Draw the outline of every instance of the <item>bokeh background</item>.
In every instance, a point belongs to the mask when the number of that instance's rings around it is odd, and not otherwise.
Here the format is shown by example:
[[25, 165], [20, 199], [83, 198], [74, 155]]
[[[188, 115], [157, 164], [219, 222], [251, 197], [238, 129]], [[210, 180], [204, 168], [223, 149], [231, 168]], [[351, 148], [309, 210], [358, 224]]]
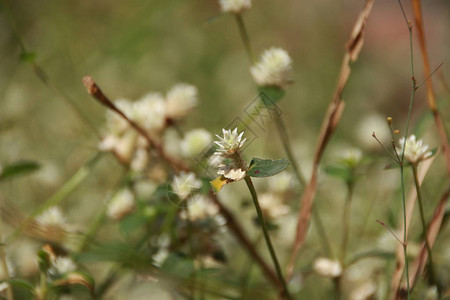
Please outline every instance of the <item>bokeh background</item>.
[[[0, 13], [0, 165], [24, 159], [40, 162], [42, 168], [32, 175], [0, 183], [0, 192], [26, 213], [30, 213], [57, 190], [81, 165], [96, 153], [99, 139], [92, 126], [101, 133], [105, 110], [88, 96], [81, 82], [83, 76], [90, 73], [110, 99], [128, 98], [134, 100], [152, 91], [165, 93], [174, 83], [185, 82], [199, 87], [200, 104], [184, 125], [184, 129], [203, 127], [216, 134], [237, 117], [245, 116], [244, 108], [256, 98], [258, 92], [249, 72], [249, 63], [234, 20], [231, 16], [221, 15], [218, 2], [210, 0], [136, 1], [57, 1], [3, 0]], [[385, 230], [374, 221], [381, 218], [394, 226], [398, 224], [401, 206], [397, 172], [381, 170], [390, 161], [370, 135], [375, 131], [384, 141], [388, 141], [388, 129], [384, 122], [385, 116], [393, 116], [396, 129], [404, 130], [411, 87], [408, 31], [396, 0], [378, 0], [375, 4], [366, 27], [365, 43], [359, 59], [352, 67], [352, 74], [343, 96], [346, 106], [340, 125], [326, 152], [324, 165], [332, 164], [345, 149], [359, 147], [370, 160], [356, 192], [353, 211], [354, 219], [351, 239], [360, 241], [356, 248], [369, 245], [377, 246]], [[244, 18], [254, 51], [258, 54], [273, 45], [288, 50], [294, 62], [293, 84], [287, 88], [287, 95], [279, 104], [297, 157], [304, 173], [308, 176], [321, 122], [333, 93], [346, 41], [364, 1], [296, 1], [254, 1], [252, 9], [245, 14]], [[450, 94], [445, 80], [450, 72], [450, 1], [423, 1], [426, 35], [432, 69], [444, 61], [441, 70], [433, 77], [438, 103], [447, 127], [450, 127]], [[84, 182], [63, 204], [71, 222], [82, 224], [89, 222], [100, 208], [124, 171], [112, 156], [106, 156]], [[321, 173], [317, 205], [321, 210], [329, 236], [338, 240], [345, 189], [340, 181]], [[427, 107], [424, 87], [418, 91], [412, 114], [412, 130], [423, 138], [434, 149], [439, 143], [432, 117]], [[264, 129], [252, 127], [258, 137], [246, 151], [246, 155], [280, 158], [284, 155], [273, 124], [269, 123]], [[448, 182], [441, 154], [433, 164], [424, 185], [427, 215], [431, 217], [434, 207]], [[30, 63], [21, 60], [20, 38], [28, 51], [35, 53], [37, 62], [48, 76], [50, 83], [44, 85], [35, 74]], [[331, 284], [310, 276], [302, 285], [303, 293], [315, 299], [325, 299], [320, 284]], [[244, 194], [244, 184], [227, 187], [227, 205], [237, 213]], [[436, 260], [449, 267], [448, 242], [450, 233], [447, 227], [436, 245]], [[320, 246], [313, 226], [300, 265], [306, 265]], [[416, 76], [419, 82], [423, 78], [419, 48], [414, 38]], [[245, 255], [238, 249], [228, 246], [231, 264], [239, 265]], [[292, 240], [294, 219], [290, 219], [279, 225], [287, 227], [281, 234], [283, 239]], [[84, 117], [75, 111], [61, 95], [48, 84], [72, 99]], [[240, 219], [250, 231], [256, 230], [244, 214]], [[421, 236], [418, 220], [413, 226], [413, 239]], [[106, 228], [102, 236], [105, 240], [114, 235], [114, 229]], [[412, 17], [409, 1], [404, 2], [407, 13]], [[364, 237], [359, 230], [363, 225]]]

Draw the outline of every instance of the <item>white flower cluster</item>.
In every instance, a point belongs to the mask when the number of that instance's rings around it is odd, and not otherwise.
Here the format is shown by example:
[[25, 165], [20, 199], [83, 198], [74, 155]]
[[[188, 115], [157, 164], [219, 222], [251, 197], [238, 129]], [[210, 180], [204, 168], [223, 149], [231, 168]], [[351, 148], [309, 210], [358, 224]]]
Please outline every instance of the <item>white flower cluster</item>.
[[422, 140], [416, 140], [416, 135], [410, 135], [406, 140], [406, 145], [405, 142], [405, 138], [401, 138], [399, 142], [399, 146], [396, 148], [399, 155], [403, 152], [403, 147], [405, 144], [404, 156], [410, 163], [415, 164], [432, 156], [432, 152], [428, 150], [428, 145], [424, 145]]
[[117, 192], [113, 197], [109, 203], [107, 209], [107, 215], [113, 220], [120, 220], [122, 219], [133, 211], [135, 207], [134, 195], [129, 188], [124, 188]]
[[57, 256], [55, 257], [51, 257], [51, 266], [49, 270], [49, 273], [53, 275], [62, 274], [75, 271], [77, 269], [77, 265], [75, 263], [70, 257], [61, 256]]
[[219, 3], [221, 7], [221, 10], [226, 13], [232, 13], [239, 14], [251, 8], [251, 0], [219, 0]]
[[233, 131], [229, 130], [222, 129], [223, 137], [216, 135], [216, 137], [220, 140], [213, 142], [219, 147], [211, 158], [211, 163], [216, 165], [218, 169], [217, 173], [232, 181], [238, 181], [243, 179], [246, 175], [246, 163], [241, 159], [239, 151], [241, 150], [247, 138], [242, 139], [244, 132], [238, 133], [237, 129], [236, 127]]
[[326, 277], [330, 277], [332, 278], [340, 276], [342, 273], [342, 267], [339, 261], [326, 258], [319, 258], [314, 261], [313, 266], [314, 271], [318, 274]]
[[207, 197], [201, 196], [196, 202], [189, 205], [186, 209], [181, 212], [180, 217], [183, 219], [187, 219], [191, 221], [198, 221], [206, 219], [209, 217], [214, 217], [218, 214], [219, 210], [218, 206], [209, 200]]
[[197, 178], [195, 174], [191, 172], [187, 173], [186, 172], [182, 172], [175, 176], [172, 181], [171, 184], [172, 191], [177, 194], [180, 200], [186, 200], [192, 196], [198, 194], [198, 190], [202, 187], [202, 181]]
[[[159, 93], [150, 93], [138, 100], [133, 102], [128, 100], [121, 99], [114, 103], [127, 117], [135, 122], [147, 131], [150, 136], [158, 137], [172, 122], [181, 120], [187, 116], [198, 103], [197, 88], [188, 84], [177, 84], [169, 90], [165, 97]], [[132, 170], [139, 172], [143, 171], [149, 163], [149, 154], [147, 150], [148, 146], [147, 141], [142, 137], [119, 115], [112, 111], [107, 111], [106, 120], [106, 132], [102, 140], [99, 145], [99, 149], [103, 151], [111, 151], [124, 163], [129, 164]]]
[[289, 55], [286, 51], [280, 48], [269, 48], [271, 49], [265, 50], [260, 59], [255, 65], [250, 68], [250, 71], [256, 83], [260, 86], [272, 86], [282, 88], [292, 81], [290, 77], [292, 69], [292, 60]]
[[67, 221], [60, 208], [56, 206], [52, 206], [46, 210], [36, 217], [36, 221], [42, 226], [44, 227], [48, 226], [57, 227], [64, 230], [68, 230], [69, 228]]

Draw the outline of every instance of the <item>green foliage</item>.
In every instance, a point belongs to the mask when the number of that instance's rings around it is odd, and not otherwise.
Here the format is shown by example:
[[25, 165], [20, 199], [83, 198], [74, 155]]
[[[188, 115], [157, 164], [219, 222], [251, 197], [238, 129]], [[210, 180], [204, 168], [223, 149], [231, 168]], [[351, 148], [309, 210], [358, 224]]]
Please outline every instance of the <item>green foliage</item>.
[[2, 180], [12, 178], [17, 176], [26, 175], [35, 171], [39, 169], [40, 165], [36, 162], [30, 161], [20, 161], [5, 166], [1, 169], [0, 174], [0, 180]]
[[269, 107], [273, 105], [279, 101], [284, 97], [286, 93], [284, 89], [282, 89], [275, 87], [260, 87], [259, 90], [260, 94], [260, 98], [262, 102], [265, 106]]
[[258, 158], [253, 158], [250, 163], [249, 170], [247, 171], [247, 175], [253, 177], [268, 177], [273, 176], [277, 174], [286, 169], [289, 164], [288, 160], [284, 158], [279, 160], [264, 159]]

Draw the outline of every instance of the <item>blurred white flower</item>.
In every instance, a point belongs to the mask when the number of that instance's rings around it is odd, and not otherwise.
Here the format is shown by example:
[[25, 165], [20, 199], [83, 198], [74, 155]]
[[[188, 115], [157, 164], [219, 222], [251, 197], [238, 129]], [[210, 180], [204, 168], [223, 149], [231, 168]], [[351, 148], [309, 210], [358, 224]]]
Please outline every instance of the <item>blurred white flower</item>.
[[366, 281], [354, 290], [351, 294], [350, 299], [353, 300], [365, 300], [372, 299], [372, 296], [376, 293], [377, 289], [377, 288], [376, 284], [372, 281]]
[[[426, 159], [432, 156], [432, 152], [428, 150], [428, 145], [423, 145], [423, 140], [416, 140], [416, 135], [410, 135], [406, 140], [405, 148], [404, 152], [404, 156], [410, 163], [414, 164]], [[401, 138], [399, 141], [399, 145], [396, 149], [400, 157], [403, 152], [403, 147], [405, 142], [405, 138]]]
[[256, 83], [260, 86], [273, 86], [281, 88], [291, 82], [290, 74], [292, 70], [292, 61], [290, 57], [286, 51], [280, 48], [273, 47], [267, 50], [265, 50], [261, 58], [258, 63], [250, 68], [250, 71]]
[[161, 267], [164, 262], [169, 255], [170, 254], [167, 248], [161, 248], [157, 253], [152, 256], [154, 266]]
[[46, 210], [36, 217], [36, 221], [41, 224], [39, 225], [46, 226], [53, 226], [58, 227], [62, 229], [67, 229], [68, 225], [66, 219], [63, 214], [59, 207], [55, 206], [52, 206]]
[[342, 267], [339, 261], [326, 258], [319, 258], [314, 261], [313, 266], [314, 271], [320, 275], [327, 277], [337, 277], [341, 275], [342, 273]]
[[77, 270], [77, 266], [74, 262], [70, 257], [57, 256], [56, 258], [51, 261], [51, 269], [50, 267], [49, 271], [52, 275], [63, 274]]
[[242, 139], [242, 137], [244, 133], [244, 131], [238, 134], [237, 130], [237, 126], [232, 132], [229, 128], [229, 130], [222, 129], [223, 135], [223, 137], [220, 136], [216, 134], [216, 137], [220, 139], [219, 140], [214, 142], [216, 144], [220, 147], [216, 152], [215, 154], [220, 155], [231, 155], [242, 148], [246, 140], [246, 138]]
[[352, 148], [346, 150], [341, 157], [342, 162], [346, 164], [346, 165], [350, 167], [354, 167], [358, 165], [360, 162], [363, 154], [361, 150], [356, 148]]
[[223, 267], [223, 264], [215, 259], [209, 255], [201, 255], [203, 256], [198, 256], [194, 262], [194, 264], [196, 267], [197, 268], [207, 268], [205, 269], [214, 268], [218, 268]]
[[120, 137], [117, 141], [113, 148], [113, 152], [123, 161], [128, 163], [131, 159], [135, 150], [136, 142], [138, 135], [134, 130], [129, 130]]
[[[123, 119], [120, 115], [115, 112], [109, 109], [106, 113], [106, 128], [108, 132], [115, 135], [119, 135], [121, 134], [130, 127], [127, 121]], [[134, 114], [134, 110], [132, 102], [126, 99], [121, 99], [114, 102], [115, 106], [121, 111], [129, 118], [133, 118]]]
[[190, 205], [184, 210], [180, 213], [181, 218], [186, 219], [193, 221], [203, 220], [208, 217], [212, 217], [218, 214], [219, 210], [216, 204], [215, 204], [205, 197], [201, 196], [196, 202]]
[[194, 86], [187, 84], [182, 83], [178, 84], [171, 88], [166, 97], [166, 111], [167, 117], [171, 119], [178, 120], [183, 118], [196, 106], [198, 101], [197, 88]]
[[117, 192], [113, 197], [109, 203], [107, 210], [107, 214], [111, 219], [115, 220], [119, 220], [121, 219], [133, 211], [135, 207], [134, 196], [132, 192], [128, 188], [124, 188]]
[[294, 183], [294, 178], [292, 174], [288, 172], [285, 171], [278, 174], [276, 175], [278, 176], [273, 176], [268, 178], [268, 183], [270, 191], [281, 193], [285, 192], [289, 190], [293, 187]]
[[182, 154], [180, 152], [182, 151], [181, 146], [181, 140], [176, 130], [172, 128], [169, 128], [164, 132], [163, 141], [164, 150], [169, 156], [174, 157], [178, 157]]
[[238, 14], [242, 12], [251, 8], [251, 0], [219, 0], [220, 6], [221, 6], [221, 10], [226, 13], [234, 13]]
[[148, 164], [150, 159], [148, 150], [144, 148], [137, 148], [135, 152], [131, 161], [130, 166], [131, 170], [135, 171], [136, 172], [140, 172], [144, 171]]
[[190, 172], [189, 173], [181, 172], [180, 174], [175, 176], [172, 180], [171, 185], [173, 192], [177, 194], [180, 200], [185, 200], [203, 186], [201, 180], [197, 179], [194, 173]]
[[261, 208], [263, 212], [268, 218], [272, 219], [276, 219], [283, 216], [287, 215], [289, 212], [289, 207], [286, 205], [282, 203], [282, 199], [276, 195], [272, 193], [264, 193], [259, 196], [259, 201]]
[[185, 157], [191, 157], [199, 154], [212, 142], [212, 137], [211, 133], [204, 129], [196, 129], [192, 130], [185, 134], [184, 138], [181, 143], [181, 148], [182, 152]]
[[146, 129], [150, 131], [159, 130], [165, 125], [165, 119], [166, 109], [165, 102], [163, 96], [159, 93], [149, 93], [133, 104], [134, 116], [133, 120], [135, 121]]

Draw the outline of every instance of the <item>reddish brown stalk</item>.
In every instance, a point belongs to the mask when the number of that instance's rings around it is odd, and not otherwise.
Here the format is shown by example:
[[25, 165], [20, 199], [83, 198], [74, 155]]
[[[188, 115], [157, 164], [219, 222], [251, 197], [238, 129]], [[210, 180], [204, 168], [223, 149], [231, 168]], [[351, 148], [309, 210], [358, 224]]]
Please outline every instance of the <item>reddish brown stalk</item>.
[[[283, 286], [279, 281], [275, 273], [258, 253], [255, 248], [246, 235], [244, 231], [237, 222], [231, 212], [224, 206], [220, 202], [215, 194], [211, 192], [209, 195], [212, 200], [219, 206], [220, 213], [227, 221], [226, 225], [245, 249], [246, 249], [255, 261], [261, 268], [268, 281], [281, 291], [283, 291]], [[160, 158], [168, 162], [172, 169], [177, 172], [181, 170], [187, 172], [191, 172], [190, 167], [175, 161], [164, 153], [163, 148], [152, 139], [143, 128], [131, 120], [112, 103], [103, 93], [90, 76], [85, 76], [82, 81], [86, 87], [89, 94], [90, 94], [101, 103], [118, 114], [123, 118], [140, 134], [147, 140], [148, 144], [155, 148]]]
[[287, 268], [287, 280], [289, 281], [293, 274], [296, 259], [301, 248], [304, 243], [312, 212], [313, 202], [316, 192], [318, 166], [327, 145], [331, 137], [336, 129], [342, 114], [344, 107], [344, 103], [341, 97], [351, 72], [350, 63], [355, 62], [363, 46], [364, 38], [364, 28], [368, 17], [373, 6], [374, 0], [367, 0], [364, 7], [359, 16], [353, 28], [352, 34], [346, 45], [346, 52], [343, 59], [335, 92], [332, 101], [329, 106], [322, 125], [318, 143], [316, 148], [311, 178], [301, 198], [301, 207], [299, 213], [295, 240], [289, 262]]
[[[391, 284], [391, 299], [401, 299], [399, 289], [405, 266], [403, 245], [400, 242], [396, 250], [396, 268], [392, 277]], [[408, 235], [409, 227], [412, 217], [417, 196], [416, 190], [416, 186], [412, 186], [409, 192], [409, 196], [406, 202], [406, 232]], [[436, 156], [432, 158], [424, 161], [419, 165], [418, 177], [420, 185], [424, 179], [426, 174], [431, 166]], [[404, 231], [404, 224], [402, 223], [399, 231], [402, 232]], [[407, 244], [407, 239], [403, 242]], [[404, 293], [406, 296], [406, 288]]]
[[164, 160], [169, 163], [174, 170], [178, 172], [181, 171], [188, 171], [188, 167], [182, 162], [174, 159], [168, 156], [164, 151], [162, 146], [151, 138], [147, 131], [135, 122], [127, 117], [110, 99], [104, 94], [95, 82], [91, 76], [87, 75], [82, 80], [89, 94], [93, 96], [96, 99], [103, 105], [120, 115], [122, 118], [128, 122], [130, 126], [134, 128], [147, 142], [149, 146], [154, 148], [158, 155]]
[[447, 136], [443, 122], [438, 110], [431, 78], [431, 73], [429, 59], [427, 50], [426, 45], [423, 18], [420, 0], [411, 0], [413, 6], [414, 18], [418, 38], [422, 56], [424, 73], [424, 78], [426, 78], [427, 95], [428, 105], [433, 115], [434, 119], [441, 142], [441, 144], [446, 163], [448, 176], [450, 176], [450, 150]]

